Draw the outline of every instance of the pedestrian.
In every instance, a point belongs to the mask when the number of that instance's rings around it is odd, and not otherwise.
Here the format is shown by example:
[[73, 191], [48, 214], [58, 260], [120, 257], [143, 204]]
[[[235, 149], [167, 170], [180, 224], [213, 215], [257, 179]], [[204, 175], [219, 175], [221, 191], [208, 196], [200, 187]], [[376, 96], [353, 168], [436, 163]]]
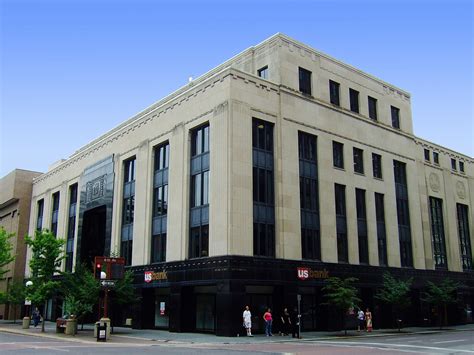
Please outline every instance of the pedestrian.
[[365, 313], [366, 325], [366, 330], [367, 332], [371, 332], [372, 330], [372, 313], [371, 313], [369, 308], [367, 308]]
[[41, 319], [41, 315], [39, 310], [38, 307], [35, 307], [34, 311], [32, 312], [32, 316], [34, 327], [37, 327]]
[[248, 336], [252, 337], [251, 330], [252, 325], [251, 324], [251, 313], [249, 309], [249, 305], [245, 306], [245, 309], [243, 313], [243, 325], [246, 330]]
[[365, 315], [363, 311], [359, 307], [358, 316], [357, 314], [358, 322], [358, 331], [359, 333], [361, 329], [364, 330], [365, 326]]
[[280, 318], [281, 320], [281, 330], [280, 334], [285, 336], [289, 335], [291, 326], [291, 318], [287, 308], [284, 308], [283, 312]]
[[296, 307], [295, 306], [293, 310], [290, 314], [291, 327], [292, 333], [292, 337], [295, 338], [300, 338], [299, 329], [300, 316]]
[[269, 307], [265, 313], [264, 312], [263, 318], [265, 322], [265, 332], [266, 336], [272, 336], [272, 323], [273, 319], [272, 318], [271, 310]]

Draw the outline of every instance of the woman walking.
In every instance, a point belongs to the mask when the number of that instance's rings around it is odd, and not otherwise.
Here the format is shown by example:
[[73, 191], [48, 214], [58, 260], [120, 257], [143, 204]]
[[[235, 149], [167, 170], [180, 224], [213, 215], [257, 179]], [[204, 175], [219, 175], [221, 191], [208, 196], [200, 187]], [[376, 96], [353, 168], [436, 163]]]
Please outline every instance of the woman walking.
[[269, 307], [265, 313], [264, 312], [263, 318], [265, 322], [265, 332], [266, 336], [272, 336], [272, 317], [271, 310]]
[[371, 313], [369, 308], [367, 308], [365, 313], [366, 323], [366, 330], [367, 332], [371, 332], [372, 330], [372, 313]]

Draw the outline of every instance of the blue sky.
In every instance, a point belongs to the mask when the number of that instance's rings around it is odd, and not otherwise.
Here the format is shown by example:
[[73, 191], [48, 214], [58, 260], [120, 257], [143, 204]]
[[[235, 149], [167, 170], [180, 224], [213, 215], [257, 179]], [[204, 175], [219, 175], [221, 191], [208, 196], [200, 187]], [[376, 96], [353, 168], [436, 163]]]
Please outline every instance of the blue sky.
[[0, 42], [1, 56], [0, 177], [17, 168], [45, 171], [51, 163], [69, 156], [76, 150], [186, 83], [189, 76], [197, 77], [234, 55], [276, 33], [281, 32], [411, 93], [415, 135], [468, 155], [474, 158], [473, 89], [473, 2], [456, 0], [436, 1], [406, 0], [388, 1], [289, 1], [224, 1], [79, 0], [1, 0]]

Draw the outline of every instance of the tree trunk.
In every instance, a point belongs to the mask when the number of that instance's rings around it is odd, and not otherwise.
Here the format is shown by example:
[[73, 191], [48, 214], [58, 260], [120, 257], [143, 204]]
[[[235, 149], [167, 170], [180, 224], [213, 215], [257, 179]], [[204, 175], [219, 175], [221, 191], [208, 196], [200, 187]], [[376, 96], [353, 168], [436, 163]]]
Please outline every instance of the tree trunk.
[[41, 332], [45, 333], [45, 318], [47, 314], [48, 310], [48, 301], [46, 301], [45, 304], [42, 320]]

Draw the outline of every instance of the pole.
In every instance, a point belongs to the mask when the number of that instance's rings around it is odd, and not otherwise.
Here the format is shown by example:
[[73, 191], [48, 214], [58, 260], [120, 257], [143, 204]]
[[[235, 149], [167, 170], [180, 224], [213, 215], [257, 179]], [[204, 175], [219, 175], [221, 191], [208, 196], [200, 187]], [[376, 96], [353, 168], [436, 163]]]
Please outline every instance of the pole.
[[108, 318], [108, 287], [105, 287], [105, 291], [104, 304], [104, 318]]
[[301, 313], [300, 309], [301, 295], [299, 294], [297, 295], [298, 309], [297, 321], [298, 323], [298, 340], [301, 336]]

